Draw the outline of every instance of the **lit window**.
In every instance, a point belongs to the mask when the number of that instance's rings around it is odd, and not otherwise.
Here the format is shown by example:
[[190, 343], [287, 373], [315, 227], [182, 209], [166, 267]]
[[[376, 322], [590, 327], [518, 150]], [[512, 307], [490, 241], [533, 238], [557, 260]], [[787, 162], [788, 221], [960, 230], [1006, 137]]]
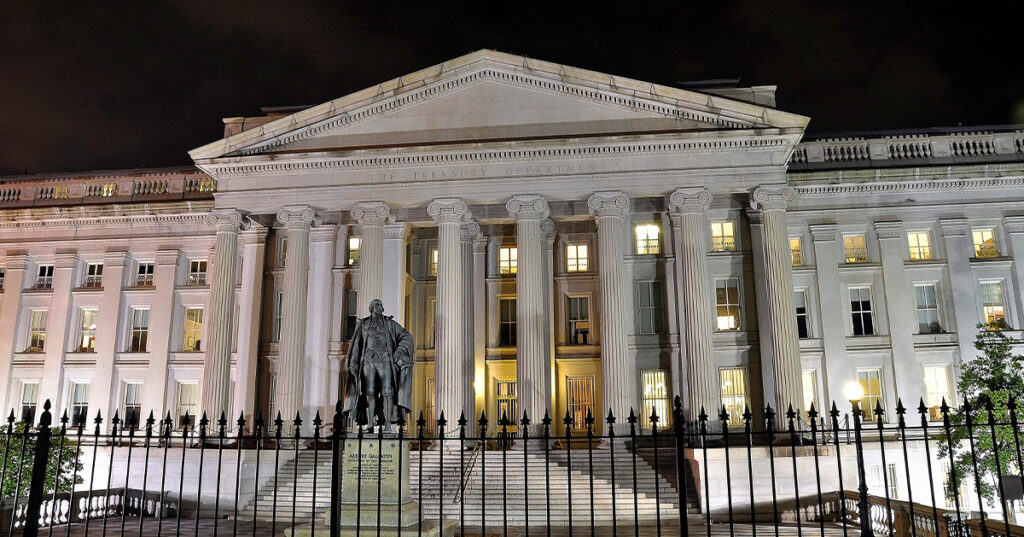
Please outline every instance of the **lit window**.
[[207, 269], [208, 264], [206, 260], [192, 260], [190, 264], [188, 276], [188, 285], [206, 285]]
[[792, 266], [802, 266], [804, 263], [801, 240], [799, 237], [789, 238], [789, 244], [792, 262]]
[[986, 324], [992, 326], [1003, 328], [1007, 327], [1005, 312], [1003, 285], [1001, 281], [993, 282], [980, 282], [983, 305], [983, 313]]
[[[359, 317], [359, 313], [357, 310], [357, 302], [358, 298], [357, 291], [353, 289], [347, 289], [345, 292], [346, 331], [346, 339], [351, 339], [354, 334], [356, 324]], [[281, 330], [278, 327], [278, 336]]]
[[712, 251], [735, 251], [734, 223], [730, 221], [711, 222], [712, 239], [711, 244]]
[[281, 325], [283, 306], [283, 292], [280, 290], [276, 290], [274, 297], [274, 312], [272, 326], [271, 342], [280, 342]]
[[650, 415], [655, 414], [659, 417], [659, 429], [669, 425], [669, 396], [666, 377], [667, 375], [665, 369], [641, 370], [642, 391], [642, 402], [643, 414], [641, 418], [642, 428], [651, 429]]
[[867, 421], [874, 421], [876, 417], [874, 413], [876, 406], [882, 405], [882, 387], [880, 369], [858, 370], [858, 380], [862, 386], [863, 396], [860, 402], [860, 408], [863, 413], [863, 419]]
[[984, 258], [999, 257], [999, 251], [995, 239], [993, 229], [990, 228], [986, 229], [977, 229], [972, 231], [973, 241], [975, 252], [975, 257], [980, 258]]
[[94, 309], [83, 309], [80, 310], [80, 331], [78, 352], [95, 352], [96, 337], [98, 318], [98, 310]]
[[349, 253], [348, 262], [349, 266], [353, 266], [358, 264], [360, 251], [361, 241], [361, 237], [350, 237], [348, 243]]
[[739, 290], [738, 278], [719, 278], [715, 279], [716, 293], [716, 330], [721, 331], [734, 331], [740, 329], [740, 319]]
[[588, 244], [569, 244], [566, 248], [567, 272], [585, 272], [589, 270]]
[[70, 405], [72, 413], [72, 419], [71, 424], [75, 427], [82, 427], [86, 426], [88, 419], [90, 383], [86, 382], [72, 382], [70, 392]]
[[188, 352], [200, 351], [203, 325], [203, 315], [204, 311], [202, 307], [186, 307], [184, 319], [183, 351]]
[[48, 289], [52, 288], [52, 281], [54, 269], [54, 265], [40, 265], [38, 268], [37, 278], [34, 287], [38, 289]]
[[853, 335], [858, 336], [865, 336], [874, 335], [873, 320], [871, 300], [871, 291], [869, 287], [849, 288], [851, 304], [851, 310], [853, 330]]
[[43, 352], [46, 340], [46, 326], [48, 315], [48, 310], [32, 310], [30, 319], [29, 340], [27, 352]]
[[21, 403], [21, 409], [20, 418], [23, 423], [35, 424], [35, 416], [37, 407], [39, 382], [25, 382], [22, 384]]
[[104, 264], [100, 263], [88, 263], [84, 283], [84, 287], [89, 288], [97, 288], [102, 287], [102, 277]]
[[663, 306], [662, 287], [660, 281], [641, 281], [637, 283], [638, 287], [637, 296], [638, 304], [639, 334], [658, 334], [662, 333], [663, 327]]
[[438, 273], [438, 266], [439, 254], [437, 248], [432, 248], [431, 251], [430, 276], [432, 277], [436, 277]]
[[425, 329], [426, 342], [425, 343], [426, 348], [436, 348], [436, 320], [437, 302], [436, 297], [429, 297], [427, 300], [427, 314], [424, 320], [426, 324]]
[[928, 232], [909, 232], [907, 235], [911, 260], [928, 260], [932, 259], [932, 251], [930, 243], [930, 238]]
[[743, 426], [743, 416], [747, 404], [746, 395], [746, 370], [742, 367], [720, 368], [721, 400], [729, 416], [729, 426]]
[[569, 296], [568, 302], [569, 344], [574, 345], [587, 345], [589, 341], [590, 324], [589, 319], [589, 297], [583, 296]]
[[177, 396], [177, 423], [179, 429], [194, 425], [196, 421], [196, 414], [198, 406], [198, 384], [194, 382], [179, 382]]
[[0, 266], [0, 290], [2, 290], [4, 285], [5, 275], [5, 267]]
[[802, 373], [803, 410], [805, 414], [810, 410], [812, 403], [820, 416], [825, 416], [819, 402], [818, 396], [817, 377], [816, 370], [804, 370]]
[[[566, 398], [567, 410], [573, 421], [572, 430], [586, 430], [586, 418], [589, 413], [593, 418], [594, 410], [593, 406], [594, 396], [594, 388], [595, 380], [593, 376], [566, 376]], [[509, 419], [514, 419], [511, 415]]]
[[915, 292], [916, 310], [918, 326], [918, 333], [923, 334], [932, 334], [941, 332], [941, 328], [939, 323], [936, 288], [935, 284], [920, 284], [915, 286]]
[[155, 264], [151, 262], [140, 262], [138, 266], [136, 282], [136, 286], [143, 287], [152, 287], [154, 283]]
[[287, 236], [283, 234], [279, 238], [277, 250], [276, 265], [278, 267], [285, 267], [285, 262], [287, 250]]
[[856, 234], [852, 235], [843, 235], [845, 263], [863, 263], [867, 261], [865, 237], [863, 234]]
[[926, 402], [929, 412], [929, 419], [933, 421], [938, 421], [942, 419], [941, 406], [944, 399], [948, 404], [952, 405], [953, 401], [950, 388], [950, 370], [949, 366], [944, 365], [940, 366], [924, 366], [924, 375], [926, 387]]
[[517, 270], [517, 247], [501, 247], [499, 250], [499, 274], [516, 274]]
[[517, 327], [516, 318], [516, 298], [501, 298], [499, 301], [500, 314], [499, 319], [499, 345], [503, 347], [512, 347], [516, 346]]
[[137, 429], [141, 421], [142, 397], [142, 383], [129, 382], [124, 384], [124, 397], [122, 409], [122, 423], [124, 428]]
[[661, 254], [660, 241], [660, 227], [655, 224], [643, 224], [635, 226], [636, 246], [636, 254], [641, 255]]
[[513, 424], [517, 422], [516, 416], [518, 416], [517, 391], [517, 384], [515, 379], [496, 379], [496, 417], [499, 419], [505, 415]]
[[130, 339], [128, 352], [147, 352], [150, 309], [132, 308], [132, 319]]
[[809, 321], [808, 310], [806, 302], [806, 291], [802, 290], [797, 290], [794, 295], [797, 328], [799, 338], [809, 338]]

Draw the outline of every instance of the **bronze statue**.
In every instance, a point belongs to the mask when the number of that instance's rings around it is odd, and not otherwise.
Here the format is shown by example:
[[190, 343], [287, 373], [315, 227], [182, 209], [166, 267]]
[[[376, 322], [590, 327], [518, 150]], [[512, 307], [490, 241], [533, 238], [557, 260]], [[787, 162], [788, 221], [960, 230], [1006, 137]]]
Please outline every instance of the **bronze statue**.
[[346, 359], [346, 370], [348, 375], [346, 404], [344, 410], [346, 414], [360, 410], [360, 398], [365, 397], [366, 418], [371, 426], [376, 423], [379, 408], [387, 422], [387, 430], [403, 416], [411, 411], [411, 388], [414, 346], [412, 335], [390, 316], [383, 315], [383, 305], [380, 299], [373, 299], [369, 306], [370, 315], [358, 320], [351, 340]]

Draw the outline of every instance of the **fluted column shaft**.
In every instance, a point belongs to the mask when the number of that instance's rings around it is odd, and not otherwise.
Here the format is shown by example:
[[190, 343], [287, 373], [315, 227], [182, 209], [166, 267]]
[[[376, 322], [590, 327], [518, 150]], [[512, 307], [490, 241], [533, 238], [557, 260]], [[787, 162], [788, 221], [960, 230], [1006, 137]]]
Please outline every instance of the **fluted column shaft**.
[[775, 392], [774, 397], [776, 409], [783, 412], [790, 404], [799, 413], [804, 402], [798, 337], [796, 324], [792, 272], [792, 263], [786, 221], [786, 205], [796, 197], [792, 188], [773, 189], [757, 188], [752, 195], [752, 204], [761, 210], [761, 217], [763, 228], [765, 273], [770, 327], [772, 344], [771, 350]]
[[547, 314], [547, 303], [545, 299], [544, 270], [544, 244], [541, 233], [541, 223], [549, 214], [547, 202], [539, 195], [514, 196], [506, 205], [508, 212], [517, 222], [517, 269], [516, 280], [517, 316], [517, 394], [520, 416], [507, 418], [517, 421], [525, 411], [535, 424], [549, 410], [550, 398], [550, 365], [546, 354]]
[[[461, 377], [460, 381], [464, 388], [463, 393], [463, 400], [460, 410], [465, 412], [467, 419], [472, 420], [475, 413], [476, 398], [475, 387], [475, 321], [474, 266], [473, 245], [480, 232], [480, 226], [475, 222], [468, 222], [461, 225], [461, 253], [460, 262], [462, 266], [461, 280], [462, 290], [461, 320], [462, 326], [461, 332], [463, 341]], [[458, 415], [451, 416], [457, 419]]]
[[315, 222], [315, 212], [310, 206], [285, 207], [278, 213], [277, 220], [286, 227], [287, 247], [283, 288], [280, 343], [277, 364], [276, 403], [284, 420], [292, 420], [302, 409], [306, 334], [310, 228]]
[[206, 224], [217, 227], [214, 257], [211, 268], [213, 272], [210, 284], [209, 310], [206, 333], [206, 350], [203, 373], [202, 409], [213, 421], [230, 408], [232, 322], [234, 310], [238, 252], [238, 235], [241, 228], [248, 227], [247, 219], [237, 210], [215, 210], [205, 217]]
[[625, 418], [636, 405], [636, 367], [628, 352], [627, 339], [628, 330], [626, 310], [632, 303], [624, 298], [624, 289], [628, 287], [623, 278], [623, 237], [625, 226], [625, 218], [630, 208], [629, 198], [621, 192], [598, 192], [587, 201], [591, 214], [595, 215], [598, 231], [598, 259], [600, 290], [601, 323], [600, 328], [601, 363], [604, 412], [611, 410], [618, 418]]
[[435, 331], [435, 417], [440, 417], [442, 411], [451, 426], [458, 418], [466, 404], [466, 390], [464, 369], [466, 362], [463, 355], [465, 351], [464, 324], [463, 276], [461, 227], [464, 220], [470, 216], [468, 206], [459, 199], [439, 199], [428, 205], [427, 212], [438, 223], [438, 258], [436, 296]]
[[[369, 305], [372, 300], [381, 298], [383, 291], [384, 259], [384, 228], [390, 217], [390, 209], [382, 202], [358, 203], [352, 210], [352, 215], [360, 225], [361, 234], [359, 248], [359, 270], [357, 296], [357, 310], [358, 316], [362, 317], [368, 314]], [[393, 309], [384, 311], [395, 314], [394, 304], [389, 304]]]
[[676, 241], [677, 255], [681, 258], [682, 270], [681, 300], [685, 312], [684, 337], [687, 359], [687, 410], [689, 419], [696, 419], [702, 407], [712, 416], [716, 416], [721, 404], [721, 393], [720, 378], [714, 358], [712, 338], [713, 328], [713, 300], [711, 280], [707, 262], [707, 237], [708, 231], [705, 212], [712, 200], [712, 195], [704, 189], [679, 189], [670, 196], [670, 206], [679, 215], [681, 235]]

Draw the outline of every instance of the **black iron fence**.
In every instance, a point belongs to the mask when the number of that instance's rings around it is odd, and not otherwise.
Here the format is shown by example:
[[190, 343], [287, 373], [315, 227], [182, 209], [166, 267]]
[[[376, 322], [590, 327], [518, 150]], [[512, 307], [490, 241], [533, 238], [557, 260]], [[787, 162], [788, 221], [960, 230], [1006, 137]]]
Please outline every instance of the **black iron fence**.
[[557, 423], [550, 417], [489, 420], [485, 415], [449, 422], [443, 414], [430, 425], [422, 416], [412, 423], [349, 424], [339, 405], [332, 420], [244, 419], [158, 419], [152, 414], [142, 423], [96, 417], [88, 427], [71, 427], [66, 414], [53, 424], [48, 401], [37, 425], [16, 422], [13, 412], [0, 432], [0, 491], [0, 532], [26, 535], [241, 535], [503, 535], [737, 535], [883, 535], [920, 537], [1024, 536], [1016, 521], [1023, 466], [1016, 401], [987, 401], [934, 411], [922, 404], [915, 412], [898, 405], [886, 423], [883, 408], [843, 415], [834, 404], [827, 413], [765, 410], [761, 421], [746, 409], [739, 424], [723, 409], [715, 418], [702, 411], [688, 422], [677, 398], [669, 428], [661, 429], [662, 416], [650, 415], [648, 430], [632, 412], [622, 421], [610, 412], [600, 423], [588, 411], [581, 427], [568, 414]]

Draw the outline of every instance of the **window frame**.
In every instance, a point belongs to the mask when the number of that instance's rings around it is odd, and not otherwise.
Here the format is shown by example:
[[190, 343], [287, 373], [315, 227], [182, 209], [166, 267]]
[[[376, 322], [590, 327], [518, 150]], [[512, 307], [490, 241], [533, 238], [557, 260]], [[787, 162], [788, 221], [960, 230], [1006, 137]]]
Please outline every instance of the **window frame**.
[[[943, 333], [942, 322], [939, 312], [939, 299], [938, 286], [936, 282], [914, 282], [915, 310], [915, 315], [917, 323], [917, 334], [936, 334]], [[920, 298], [919, 289], [925, 289], [930, 287], [932, 295], [933, 304], [922, 304]], [[929, 316], [929, 312], [934, 318], [934, 329], [922, 330], [922, 312]]]
[[[185, 424], [183, 419], [185, 415], [181, 410], [190, 408], [195, 411], [188, 413], [189, 420], [187, 425], [194, 427], [197, 423], [197, 416], [199, 401], [199, 382], [191, 380], [178, 380], [175, 401], [175, 430], [183, 430]], [[182, 403], [183, 387], [190, 386], [194, 387], [193, 395], [194, 399], [192, 403], [186, 405]]]
[[[950, 407], [955, 407], [956, 403], [954, 399], [954, 394], [953, 369], [950, 364], [926, 364], [922, 366], [923, 378], [925, 382], [925, 394], [924, 399], [928, 409], [929, 421], [935, 422], [942, 421], [943, 417], [940, 410], [943, 399]], [[931, 380], [938, 380], [929, 378], [929, 370], [943, 370], [945, 378], [945, 386], [943, 392], [932, 391], [933, 386]], [[943, 388], [940, 386], [934, 386], [938, 388]]]
[[[791, 262], [792, 267], [804, 266], [805, 262], [805, 258], [803, 254], [803, 244], [802, 237], [797, 236], [795, 237], [788, 237]], [[796, 249], [793, 248], [795, 240], [796, 245]]]
[[668, 370], [663, 368], [653, 368], [651, 369], [641, 369], [639, 373], [641, 402], [641, 428], [645, 430], [652, 429], [650, 416], [656, 412], [659, 417], [659, 428], [663, 429], [670, 425], [671, 409], [671, 395]]
[[[662, 253], [661, 240], [661, 226], [653, 222], [634, 224], [633, 234], [634, 242], [634, 251], [635, 255], [659, 255]], [[655, 236], [651, 237], [652, 229]]]
[[[878, 335], [874, 314], [873, 294], [873, 290], [871, 286], [849, 286], [848, 291], [850, 307], [851, 334], [855, 337], [866, 337]], [[864, 289], [867, 291], [867, 309], [864, 308], [865, 299], [860, 295], [857, 301], [860, 305], [859, 309], [854, 310], [854, 300], [852, 293], [856, 290], [859, 296]], [[854, 319], [860, 317], [860, 329], [862, 333], [858, 333], [858, 324]], [[866, 318], [869, 323], [864, 323]]]
[[500, 246], [498, 252], [498, 271], [499, 275], [508, 276], [517, 274], [518, 260], [518, 250], [517, 246]]
[[[68, 398], [68, 408], [71, 412], [71, 427], [76, 428], [87, 427], [89, 420], [89, 399], [91, 388], [91, 381], [83, 380], [75, 380], [69, 382]], [[77, 390], [81, 387], [85, 387], [84, 388], [81, 400], [77, 397], [81, 393]]]
[[[96, 353], [96, 335], [98, 328], [98, 308], [92, 307], [80, 307], [79, 312], [78, 324], [79, 328], [77, 341], [78, 343], [74, 352], [85, 353]], [[93, 325], [91, 328], [86, 326], [87, 314], [93, 315]], [[89, 339], [87, 345], [87, 336]]]
[[[38, 408], [39, 390], [40, 381], [22, 381], [19, 393], [19, 417], [20, 421], [31, 424], [35, 424], [35, 419]], [[33, 395], [32, 399], [26, 400], [27, 391], [29, 386], [34, 386]], [[26, 411], [27, 407], [31, 407], [31, 411]]]
[[[126, 381], [122, 383], [122, 395], [121, 399], [122, 423], [123, 428], [138, 430], [142, 422], [142, 399], [141, 395], [143, 388], [143, 382], [139, 381]], [[138, 400], [129, 405], [128, 397], [133, 391]], [[134, 414], [134, 420], [131, 419]]]
[[136, 264], [136, 274], [134, 284], [135, 287], [150, 288], [155, 286], [155, 267], [156, 265], [154, 261], [138, 261]]
[[[980, 259], [1001, 257], [1000, 246], [995, 227], [984, 227], [971, 229], [972, 244], [975, 258]], [[991, 246], [987, 247], [984, 244], [991, 240]], [[989, 236], [986, 240], [985, 236], [986, 232]], [[980, 234], [981, 242], [977, 241]]]
[[207, 285], [207, 276], [209, 264], [207, 259], [197, 259], [189, 261], [189, 270], [187, 276], [187, 284], [191, 286], [203, 286]]
[[[661, 335], [664, 331], [664, 289], [660, 280], [638, 280], [636, 284], [637, 294], [637, 334], [642, 335]], [[645, 312], [648, 312], [648, 316], [651, 322], [649, 331], [644, 328]], [[649, 299], [650, 304], [644, 307], [643, 300], [644, 295]], [[646, 285], [647, 293], [642, 291]]]
[[[738, 276], [728, 276], [724, 277], [714, 278], [715, 292], [715, 332], [737, 332], [742, 331], [743, 327], [742, 316], [742, 308], [741, 285]], [[735, 320], [735, 326], [722, 328], [720, 320], [726, 317], [731, 318]], [[735, 303], [729, 302], [729, 283], [735, 283]], [[725, 302], [719, 302], [719, 289], [725, 289]], [[726, 316], [720, 315], [722, 307], [725, 307]], [[719, 287], [720, 282], [725, 282], [726, 287]]]
[[517, 321], [517, 297], [499, 296], [498, 299], [499, 310], [498, 315], [498, 341], [499, 347], [516, 347], [518, 341], [517, 334], [518, 330]]
[[361, 236], [350, 235], [348, 239], [347, 248], [347, 258], [348, 266], [351, 267], [358, 266], [361, 250]]
[[[934, 259], [934, 252], [931, 240], [930, 231], [924, 230], [922, 231], [908, 231], [906, 234], [910, 261], [928, 261]], [[923, 236], [925, 244], [921, 244], [920, 240]]]
[[[583, 242], [574, 242], [565, 244], [566, 272], [573, 273], [582, 273], [589, 272], [589, 254], [590, 252], [589, 243]], [[582, 248], [582, 255], [579, 254]]]
[[[885, 398], [885, 384], [882, 368], [878, 367], [872, 368], [859, 368], [856, 370], [857, 380], [861, 385], [863, 391], [863, 395], [859, 403], [863, 421], [875, 422], [877, 417], [874, 413], [876, 406], [875, 402], [884, 410], [886, 409]], [[871, 378], [862, 378], [862, 374], [870, 375], [873, 371], [877, 375], [878, 393], [874, 395], [870, 389], [870, 384]], [[882, 416], [883, 424], [885, 421], [885, 413]]]
[[[48, 312], [48, 308], [33, 308], [29, 310], [28, 334], [25, 353], [41, 353], [45, 352], [47, 334]], [[41, 321], [37, 324], [37, 318]]]
[[[584, 294], [570, 294], [566, 296], [566, 309], [565, 316], [567, 323], [567, 345], [587, 345], [592, 344], [590, 337], [592, 332], [591, 329], [590, 295]], [[577, 312], [580, 313], [579, 301], [585, 301], [585, 309], [582, 316], [578, 315], [574, 318], [572, 314], [573, 308], [573, 301], [577, 301]], [[586, 323], [585, 326], [580, 326], [581, 323]], [[583, 336], [578, 339], [577, 336]]]
[[730, 220], [719, 220], [710, 222], [711, 244], [711, 252], [732, 252], [737, 250], [736, 231], [735, 221]]
[[[866, 233], [848, 233], [842, 235], [843, 243], [844, 264], [856, 264], [868, 262]], [[861, 244], [859, 247], [855, 244], [859, 237]], [[851, 239], [851, 245], [847, 245], [847, 239]]]
[[[719, 368], [720, 400], [722, 405], [729, 414], [729, 427], [744, 425], [742, 414], [749, 405], [750, 394], [749, 383], [749, 376], [746, 366], [728, 366]], [[731, 391], [727, 393], [726, 388], [727, 380], [730, 386], [736, 385], [738, 379], [741, 392]], [[742, 401], [737, 402], [736, 398], [741, 398]], [[727, 375], [734, 378], [727, 378]]]
[[103, 284], [102, 279], [104, 268], [104, 263], [100, 262], [97, 263], [91, 262], [86, 264], [86, 268], [85, 275], [83, 280], [82, 287], [91, 289], [102, 288]]
[[34, 289], [52, 289], [54, 266], [53, 264], [40, 264], [37, 268], [37, 276], [33, 286]]
[[[1003, 329], [1008, 329], [1009, 325], [1008, 320], [1009, 314], [1007, 300], [1006, 284], [1004, 279], [984, 279], [979, 281], [979, 298], [981, 302], [981, 317], [986, 325], [994, 325]], [[990, 285], [997, 285], [999, 289], [999, 302], [988, 302], [985, 289]], [[990, 307], [994, 308], [998, 307], [1001, 311], [1001, 318], [990, 320], [988, 310]]]
[[[130, 307], [127, 353], [144, 353], [148, 352], [148, 342], [151, 308], [147, 307]], [[137, 322], [140, 318], [141, 313], [141, 319], [145, 321], [145, 325], [137, 325]]]
[[[203, 352], [202, 344], [205, 312], [203, 306], [183, 305], [182, 328], [182, 342], [181, 346], [182, 352]], [[190, 312], [194, 313], [198, 310], [198, 320], [194, 319], [190, 320], [189, 317]], [[194, 338], [191, 346], [189, 343], [190, 332]], [[193, 325], [190, 329], [190, 323], [194, 324]], [[194, 326], [197, 323], [198, 327]]]
[[[807, 296], [809, 291], [805, 288], [794, 290], [794, 310], [796, 321], [798, 335], [798, 339], [808, 339], [812, 338], [810, 309]], [[801, 297], [803, 313], [800, 310], [802, 306], [798, 303], [797, 296]], [[803, 320], [803, 333], [801, 336], [801, 317]]]

